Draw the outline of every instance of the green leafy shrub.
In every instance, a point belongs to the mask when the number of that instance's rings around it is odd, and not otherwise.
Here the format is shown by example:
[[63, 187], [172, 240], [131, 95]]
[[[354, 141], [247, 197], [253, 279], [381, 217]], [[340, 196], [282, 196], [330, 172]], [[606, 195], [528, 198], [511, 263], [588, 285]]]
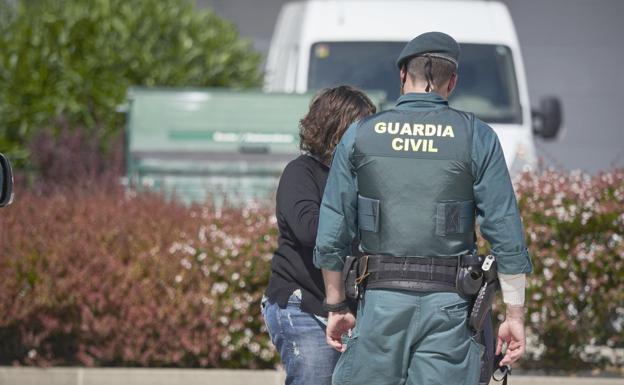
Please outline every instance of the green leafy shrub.
[[[80, 186], [79, 191], [44, 197], [19, 190], [14, 205], [2, 210], [0, 218], [0, 342], [0, 364], [119, 365], [242, 368], [271, 368], [278, 362], [260, 318], [259, 303], [269, 276], [271, 254], [277, 243], [275, 217], [268, 205], [217, 209], [209, 205], [186, 207], [149, 194], [138, 195], [107, 186]], [[624, 319], [624, 169], [591, 177], [580, 173], [523, 174], [515, 182], [535, 271], [529, 276], [527, 298], [528, 355], [522, 363], [525, 368], [572, 371], [591, 367], [621, 370], [624, 366], [622, 330]]]
[[90, 1], [22, 0], [13, 8], [2, 1], [0, 16], [0, 148], [16, 159], [24, 160], [28, 153], [25, 145], [40, 128], [53, 126], [61, 119], [72, 127], [82, 127], [100, 131], [101, 144], [104, 148], [111, 136], [121, 128], [122, 117], [115, 109], [125, 100], [127, 88], [132, 85], [155, 86], [219, 86], [246, 87], [258, 85], [260, 80], [258, 68], [260, 56], [252, 50], [250, 44], [239, 37], [233, 25], [206, 9], [198, 10], [189, 0], [94, 0]]

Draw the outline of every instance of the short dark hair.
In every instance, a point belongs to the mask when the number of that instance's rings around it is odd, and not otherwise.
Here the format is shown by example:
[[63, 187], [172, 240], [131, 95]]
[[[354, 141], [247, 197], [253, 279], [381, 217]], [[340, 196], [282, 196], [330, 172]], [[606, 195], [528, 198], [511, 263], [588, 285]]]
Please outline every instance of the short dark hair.
[[[456, 73], [456, 65], [448, 60], [438, 57], [432, 56], [430, 57], [431, 63], [432, 85], [437, 88], [449, 81], [453, 73]], [[411, 59], [410, 60], [407, 65], [407, 72], [413, 82], [427, 82], [426, 73], [426, 65], [429, 58], [425, 56], [418, 56]]]
[[324, 89], [317, 94], [311, 102], [308, 113], [300, 121], [300, 149], [318, 157], [325, 164], [329, 163], [334, 149], [347, 129], [352, 123], [376, 112], [376, 107], [362, 91], [350, 86], [343, 85], [337, 87]]

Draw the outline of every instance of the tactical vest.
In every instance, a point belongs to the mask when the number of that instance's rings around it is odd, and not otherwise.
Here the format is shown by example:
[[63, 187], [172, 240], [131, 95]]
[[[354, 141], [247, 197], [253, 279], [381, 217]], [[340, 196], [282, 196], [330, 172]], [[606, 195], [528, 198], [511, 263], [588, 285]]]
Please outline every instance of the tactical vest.
[[361, 122], [357, 132], [352, 159], [357, 175], [358, 189], [358, 224], [360, 232], [361, 247], [365, 254], [385, 254], [397, 256], [456, 256], [472, 251], [474, 246], [474, 229], [475, 211], [471, 154], [474, 115], [444, 107], [433, 109], [396, 109], [383, 112]]

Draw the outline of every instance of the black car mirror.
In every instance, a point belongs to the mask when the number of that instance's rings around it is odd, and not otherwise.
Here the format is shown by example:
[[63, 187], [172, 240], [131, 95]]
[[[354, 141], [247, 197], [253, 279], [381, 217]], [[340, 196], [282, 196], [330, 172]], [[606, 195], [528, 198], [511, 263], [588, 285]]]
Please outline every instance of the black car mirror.
[[7, 157], [0, 153], [0, 207], [4, 207], [8, 205], [12, 202], [13, 198], [13, 175], [10, 163]]
[[536, 110], [532, 110], [533, 124], [533, 131], [536, 135], [548, 140], [557, 138], [562, 122], [562, 109], [560, 100], [556, 97], [549, 96], [544, 98], [540, 102], [540, 107]]

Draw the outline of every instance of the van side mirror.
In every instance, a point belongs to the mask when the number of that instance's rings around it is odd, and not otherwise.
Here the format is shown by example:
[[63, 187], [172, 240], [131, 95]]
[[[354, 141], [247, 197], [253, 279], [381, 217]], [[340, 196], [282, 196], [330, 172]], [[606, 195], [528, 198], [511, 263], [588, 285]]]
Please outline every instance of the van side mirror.
[[13, 198], [13, 176], [11, 166], [9, 160], [4, 155], [0, 153], [0, 207], [4, 207], [8, 205], [12, 202]]
[[551, 139], [555, 139], [559, 131], [562, 121], [562, 109], [560, 100], [557, 97], [549, 96], [541, 99], [539, 109], [532, 109], [533, 129], [534, 134], [548, 140]]

